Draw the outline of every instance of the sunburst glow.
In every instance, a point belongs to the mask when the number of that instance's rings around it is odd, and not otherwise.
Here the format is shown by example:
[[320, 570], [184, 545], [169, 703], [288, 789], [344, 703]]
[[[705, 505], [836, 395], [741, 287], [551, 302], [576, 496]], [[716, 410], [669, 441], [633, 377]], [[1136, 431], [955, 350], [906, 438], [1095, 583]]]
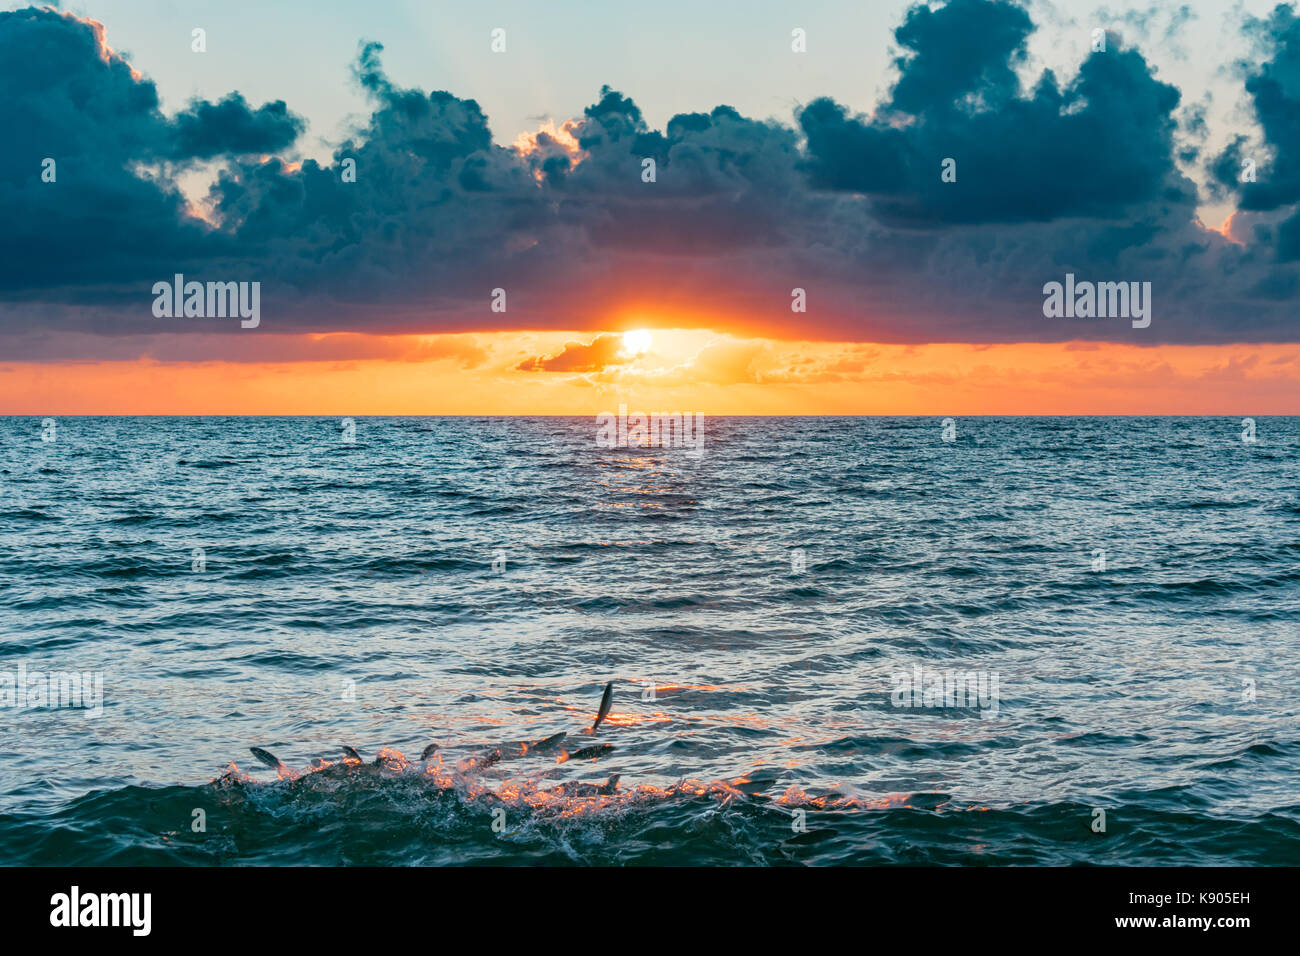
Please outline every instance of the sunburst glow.
[[623, 333], [623, 350], [633, 356], [639, 355], [649, 351], [653, 343], [652, 336], [648, 330], [633, 330]]

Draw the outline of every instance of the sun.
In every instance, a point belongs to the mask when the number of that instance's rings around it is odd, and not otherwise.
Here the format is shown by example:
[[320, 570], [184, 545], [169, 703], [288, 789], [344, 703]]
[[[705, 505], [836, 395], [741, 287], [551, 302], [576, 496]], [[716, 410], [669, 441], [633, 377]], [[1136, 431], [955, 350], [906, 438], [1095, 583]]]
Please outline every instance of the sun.
[[643, 329], [626, 331], [623, 335], [623, 350], [630, 355], [636, 356], [649, 351], [652, 345], [652, 337], [649, 331]]

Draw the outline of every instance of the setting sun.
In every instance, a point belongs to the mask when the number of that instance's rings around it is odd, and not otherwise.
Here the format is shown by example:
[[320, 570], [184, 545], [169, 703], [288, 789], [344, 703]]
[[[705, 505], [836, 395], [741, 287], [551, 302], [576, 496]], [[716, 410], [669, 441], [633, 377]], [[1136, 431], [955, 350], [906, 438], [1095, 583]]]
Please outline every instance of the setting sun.
[[650, 332], [646, 330], [633, 330], [623, 333], [623, 345], [624, 351], [633, 356], [648, 352], [652, 345], [652, 338]]

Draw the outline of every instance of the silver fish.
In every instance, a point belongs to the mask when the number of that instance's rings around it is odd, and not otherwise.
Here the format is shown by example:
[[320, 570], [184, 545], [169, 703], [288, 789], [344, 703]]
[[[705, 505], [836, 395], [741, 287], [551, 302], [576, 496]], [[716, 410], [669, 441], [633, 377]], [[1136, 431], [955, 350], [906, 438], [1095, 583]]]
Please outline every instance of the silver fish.
[[609, 744], [602, 744], [584, 748], [571, 753], [565, 752], [561, 754], [557, 762], [563, 763], [569, 760], [578, 759], [595, 759], [611, 751], [615, 748]]
[[596, 732], [600, 724], [605, 718], [609, 711], [612, 700], [613, 681], [606, 683], [596, 718], [589, 732], [593, 734]]
[[537, 741], [531, 744], [524, 744], [523, 753], [536, 752], [544, 752], [552, 749], [567, 737], [567, 732], [560, 732], [542, 740]]
[[283, 763], [277, 758], [264, 749], [256, 747], [251, 747], [249, 752], [262, 763], [268, 767], [278, 772], [284, 769]]

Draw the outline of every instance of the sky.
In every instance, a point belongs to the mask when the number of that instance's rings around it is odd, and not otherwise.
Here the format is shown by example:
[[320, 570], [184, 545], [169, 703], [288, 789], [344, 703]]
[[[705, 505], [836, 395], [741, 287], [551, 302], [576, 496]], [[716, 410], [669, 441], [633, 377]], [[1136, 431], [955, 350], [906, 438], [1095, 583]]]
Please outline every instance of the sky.
[[[1101, 6], [982, 0], [923, 3], [663, 3], [173, 2], [0, 5], [0, 123], [8, 141], [0, 160], [0, 413], [26, 414], [595, 414], [618, 406], [731, 414], [1300, 414], [1300, 18], [1289, 4], [1204, 2]], [[180, 273], [186, 282], [258, 283], [256, 327], [229, 316], [160, 313], [158, 287]], [[1045, 314], [1046, 288], [1068, 278], [1147, 290], [1148, 319]]]

